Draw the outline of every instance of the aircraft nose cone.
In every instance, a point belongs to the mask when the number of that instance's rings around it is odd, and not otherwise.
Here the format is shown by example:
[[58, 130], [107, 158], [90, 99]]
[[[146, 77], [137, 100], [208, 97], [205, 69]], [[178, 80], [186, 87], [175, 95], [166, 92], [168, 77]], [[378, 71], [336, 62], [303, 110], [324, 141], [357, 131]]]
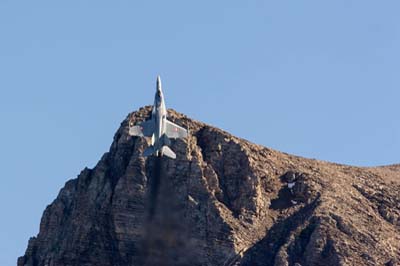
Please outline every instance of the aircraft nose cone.
[[157, 77], [157, 91], [161, 91], [161, 80], [159, 74]]

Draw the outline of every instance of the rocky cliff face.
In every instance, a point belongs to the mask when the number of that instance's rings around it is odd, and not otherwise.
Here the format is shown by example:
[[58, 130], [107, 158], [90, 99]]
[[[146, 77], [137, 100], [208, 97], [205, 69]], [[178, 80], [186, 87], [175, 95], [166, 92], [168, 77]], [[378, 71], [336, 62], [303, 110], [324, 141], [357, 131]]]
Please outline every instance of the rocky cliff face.
[[[177, 154], [177, 160], [152, 158], [145, 159], [140, 155], [147, 145], [146, 139], [128, 137], [127, 130], [128, 119], [124, 120], [115, 136], [109, 152], [104, 155], [94, 169], [84, 169], [77, 178], [67, 182], [55, 200], [44, 211], [38, 236], [30, 239], [25, 255], [18, 259], [18, 266], [75, 266], [198, 265], [280, 265], [400, 265], [400, 171], [398, 166], [378, 168], [360, 168], [307, 159], [275, 151], [235, 137], [226, 132], [196, 121], [170, 110], [168, 115], [172, 121], [190, 129], [191, 135], [188, 139], [172, 141], [172, 148]], [[137, 122], [148, 118], [150, 110], [148, 106], [128, 116]]]

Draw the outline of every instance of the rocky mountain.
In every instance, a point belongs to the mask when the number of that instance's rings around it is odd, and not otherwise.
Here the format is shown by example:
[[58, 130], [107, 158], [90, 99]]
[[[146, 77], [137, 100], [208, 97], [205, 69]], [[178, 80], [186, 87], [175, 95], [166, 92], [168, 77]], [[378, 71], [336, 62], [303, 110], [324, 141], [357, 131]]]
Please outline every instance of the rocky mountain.
[[190, 119], [170, 109], [169, 116], [173, 122], [190, 129], [190, 138], [172, 140], [172, 148], [177, 154], [177, 160], [165, 158], [143, 158], [141, 154], [148, 144], [144, 138], [129, 137], [127, 133], [128, 120], [142, 121], [150, 115], [150, 106], [129, 115], [118, 130], [110, 149], [93, 169], [84, 169], [77, 178], [67, 182], [55, 200], [45, 210], [41, 221], [39, 235], [30, 239], [25, 255], [18, 259], [18, 266], [79, 266], [200, 265], [242, 266], [283, 265], [400, 265], [400, 166], [369, 168], [356, 167], [303, 158], [280, 152], [246, 141], [214, 127]]

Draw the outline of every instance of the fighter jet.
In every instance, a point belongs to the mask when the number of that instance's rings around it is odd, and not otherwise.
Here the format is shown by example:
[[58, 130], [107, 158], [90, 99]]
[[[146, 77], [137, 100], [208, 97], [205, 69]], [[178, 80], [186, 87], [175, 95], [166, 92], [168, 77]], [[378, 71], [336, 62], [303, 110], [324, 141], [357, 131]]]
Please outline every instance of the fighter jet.
[[151, 145], [144, 151], [143, 156], [148, 156], [152, 155], [161, 156], [166, 156], [175, 159], [177, 155], [168, 147], [170, 144], [170, 138], [185, 138], [188, 134], [187, 130], [175, 124], [167, 119], [167, 111], [165, 105], [164, 97], [161, 86], [160, 75], [157, 79], [156, 91], [154, 105], [152, 111], [151, 119], [143, 122], [137, 125], [129, 124], [129, 135], [132, 136], [151, 137]]

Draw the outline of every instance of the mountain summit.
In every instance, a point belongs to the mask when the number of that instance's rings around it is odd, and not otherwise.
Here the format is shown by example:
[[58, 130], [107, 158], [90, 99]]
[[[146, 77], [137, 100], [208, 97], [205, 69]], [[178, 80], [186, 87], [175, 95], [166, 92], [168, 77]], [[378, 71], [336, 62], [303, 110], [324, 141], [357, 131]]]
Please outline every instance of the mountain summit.
[[189, 138], [172, 140], [171, 147], [176, 152], [176, 159], [151, 157], [145, 158], [141, 155], [148, 146], [145, 138], [127, 136], [129, 119], [136, 123], [149, 118], [151, 107], [145, 107], [131, 114], [122, 123], [109, 150], [93, 169], [85, 168], [76, 179], [68, 181], [55, 200], [44, 211], [38, 236], [30, 239], [25, 255], [18, 259], [18, 266], [90, 266], [193, 265], [227, 266], [290, 265], [400, 265], [400, 166], [368, 168], [355, 167], [308, 159], [280, 152], [246, 141], [214, 127], [190, 119], [172, 110], [168, 110], [169, 120], [190, 130]]

